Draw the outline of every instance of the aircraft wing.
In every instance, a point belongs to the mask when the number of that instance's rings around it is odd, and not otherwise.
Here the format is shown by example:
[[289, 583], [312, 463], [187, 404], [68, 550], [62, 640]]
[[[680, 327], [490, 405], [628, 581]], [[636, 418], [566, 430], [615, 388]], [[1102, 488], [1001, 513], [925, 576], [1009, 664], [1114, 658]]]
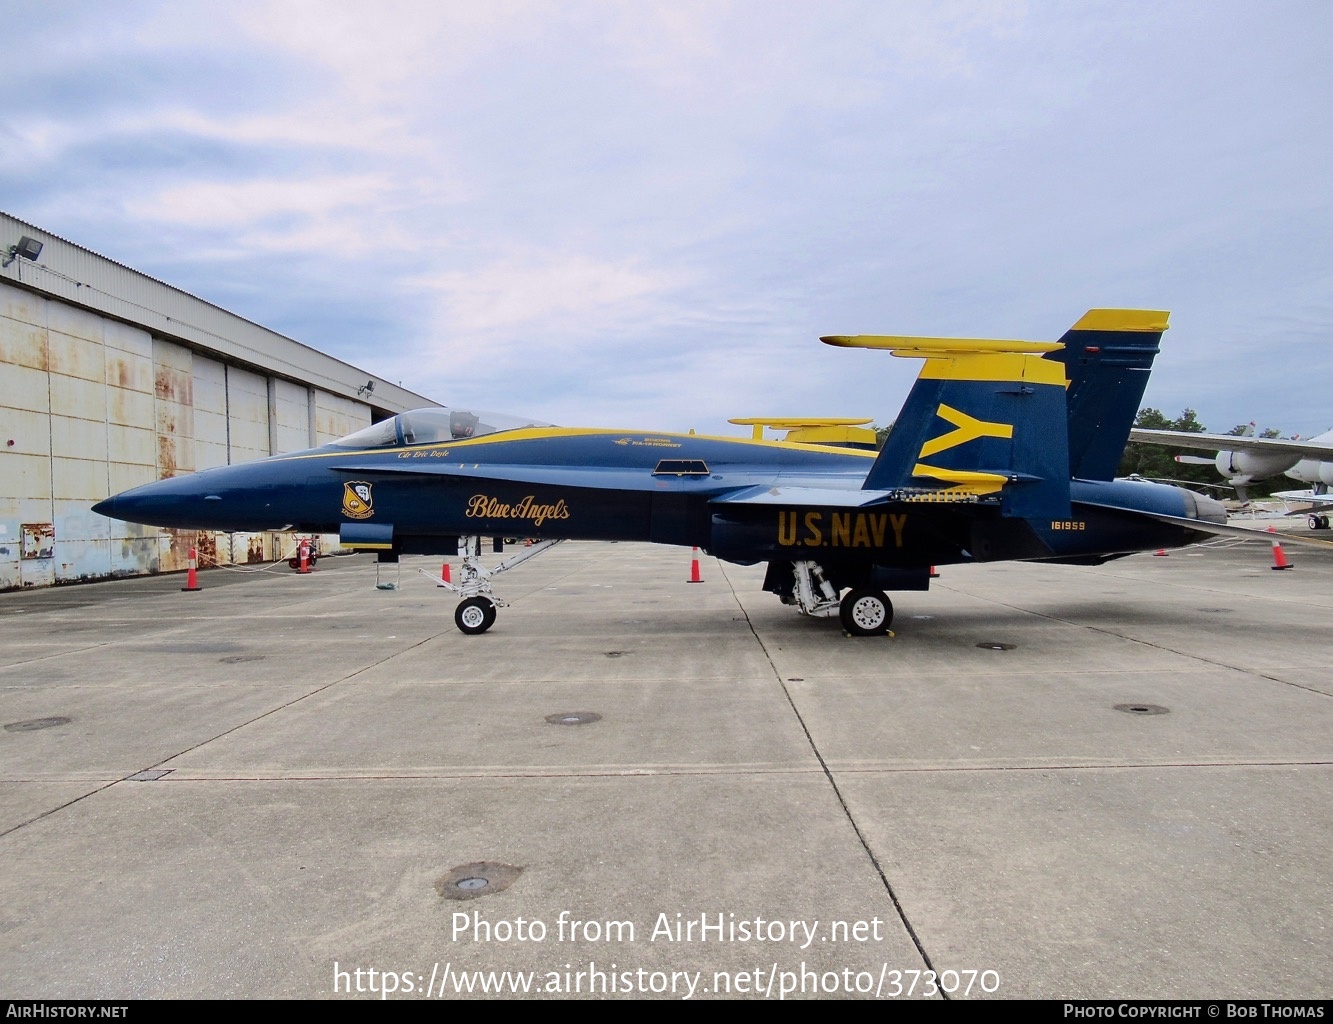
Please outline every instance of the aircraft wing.
[[1322, 460], [1333, 460], [1333, 442], [1316, 440], [1302, 441], [1274, 438], [1262, 438], [1178, 431], [1135, 428], [1130, 431], [1129, 438], [1131, 442], [1213, 451], [1241, 451], [1257, 453], [1282, 454]]

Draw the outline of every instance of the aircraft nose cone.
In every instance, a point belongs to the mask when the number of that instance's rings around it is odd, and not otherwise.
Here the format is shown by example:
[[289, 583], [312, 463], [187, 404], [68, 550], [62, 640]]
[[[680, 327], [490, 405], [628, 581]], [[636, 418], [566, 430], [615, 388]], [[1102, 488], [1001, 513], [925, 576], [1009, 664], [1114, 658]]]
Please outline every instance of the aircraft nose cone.
[[115, 511], [115, 507], [116, 501], [114, 497], [110, 497], [93, 505], [91, 510], [95, 513], [108, 518], [117, 518]]

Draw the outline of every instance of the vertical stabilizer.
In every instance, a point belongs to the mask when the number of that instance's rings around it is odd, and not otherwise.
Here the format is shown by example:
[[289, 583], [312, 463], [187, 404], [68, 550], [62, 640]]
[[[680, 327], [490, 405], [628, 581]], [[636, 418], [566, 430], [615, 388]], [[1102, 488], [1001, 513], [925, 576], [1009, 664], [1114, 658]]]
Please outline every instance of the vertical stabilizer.
[[1168, 328], [1168, 311], [1120, 309], [1090, 309], [1060, 340], [1064, 348], [1050, 352], [1043, 358], [1062, 364], [1069, 381], [1067, 400], [1069, 463], [1069, 476], [1092, 480], [1113, 480], [1138, 410], [1163, 332]]

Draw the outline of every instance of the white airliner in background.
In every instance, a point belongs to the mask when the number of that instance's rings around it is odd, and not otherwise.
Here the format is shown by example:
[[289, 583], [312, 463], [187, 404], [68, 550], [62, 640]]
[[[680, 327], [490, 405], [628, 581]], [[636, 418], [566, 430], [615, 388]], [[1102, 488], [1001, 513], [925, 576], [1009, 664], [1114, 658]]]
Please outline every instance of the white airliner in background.
[[[1281, 439], [1135, 428], [1130, 431], [1130, 440], [1134, 442], [1216, 451], [1213, 460], [1176, 456], [1179, 461], [1197, 464], [1214, 464], [1221, 475], [1243, 496], [1245, 485], [1281, 474], [1311, 485], [1310, 490], [1282, 492], [1273, 496], [1289, 500], [1308, 501], [1319, 510], [1333, 505], [1333, 429], [1310, 439]], [[1309, 515], [1310, 529], [1328, 529], [1331, 523], [1328, 512], [1312, 510]]]

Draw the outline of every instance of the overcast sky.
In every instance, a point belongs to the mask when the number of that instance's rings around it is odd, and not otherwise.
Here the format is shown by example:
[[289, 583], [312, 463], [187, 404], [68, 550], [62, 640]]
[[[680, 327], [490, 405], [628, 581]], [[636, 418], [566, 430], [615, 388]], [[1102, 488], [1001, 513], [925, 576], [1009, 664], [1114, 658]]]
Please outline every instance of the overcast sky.
[[1313, 2], [837, 2], [622, 2], [231, 0], [225, 2], [1, 2], [6, 80], [0, 105], [0, 209], [446, 404], [503, 410], [570, 425], [719, 432], [730, 415], [859, 415], [892, 420], [916, 371], [916, 363], [817, 343], [829, 332], [1056, 338], [1091, 306], [1160, 307], [1173, 315], [1145, 402], [1173, 416], [1188, 405], [1214, 431], [1248, 421], [1309, 435], [1333, 426], [1333, 59], [1333, 3]]

